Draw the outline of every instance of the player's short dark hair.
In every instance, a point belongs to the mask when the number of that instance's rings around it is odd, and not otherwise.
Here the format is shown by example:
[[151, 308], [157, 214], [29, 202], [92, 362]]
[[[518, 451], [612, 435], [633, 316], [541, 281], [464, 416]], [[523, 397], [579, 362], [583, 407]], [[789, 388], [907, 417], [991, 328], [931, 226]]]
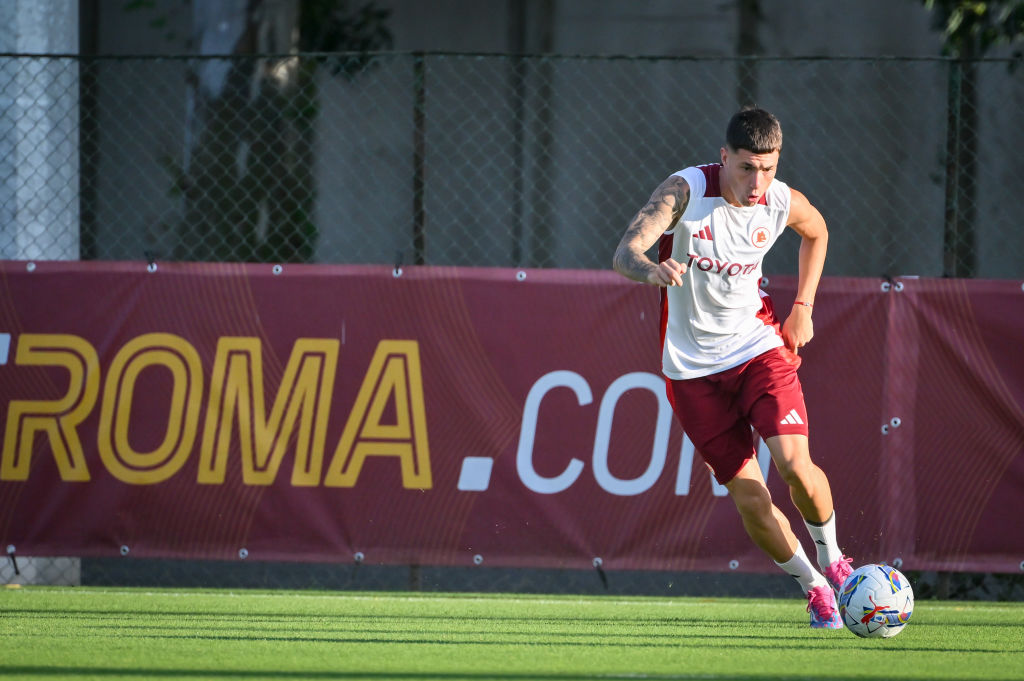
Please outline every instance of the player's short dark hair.
[[746, 150], [756, 154], [766, 154], [775, 151], [781, 151], [782, 143], [782, 133], [780, 124], [774, 115], [762, 109], [753, 107], [745, 107], [734, 115], [729, 122], [726, 132], [726, 143], [733, 150]]

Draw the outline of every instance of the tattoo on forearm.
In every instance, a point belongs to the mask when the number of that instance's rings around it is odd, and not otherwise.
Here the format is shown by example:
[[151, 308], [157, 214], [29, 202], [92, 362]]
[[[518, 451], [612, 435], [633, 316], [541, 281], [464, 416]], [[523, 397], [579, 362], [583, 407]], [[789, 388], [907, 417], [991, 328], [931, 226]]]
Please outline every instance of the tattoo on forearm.
[[639, 255], [627, 250], [621, 249], [616, 251], [613, 267], [616, 271], [625, 276], [636, 281], [647, 282], [649, 273], [656, 265], [648, 258], [641, 254]]
[[614, 255], [613, 264], [614, 269], [625, 276], [646, 283], [648, 275], [657, 265], [644, 254], [653, 245], [664, 232], [674, 226], [686, 208], [690, 194], [688, 184], [680, 176], [672, 176], [664, 181], [654, 192], [648, 202], [636, 215], [630, 223]]

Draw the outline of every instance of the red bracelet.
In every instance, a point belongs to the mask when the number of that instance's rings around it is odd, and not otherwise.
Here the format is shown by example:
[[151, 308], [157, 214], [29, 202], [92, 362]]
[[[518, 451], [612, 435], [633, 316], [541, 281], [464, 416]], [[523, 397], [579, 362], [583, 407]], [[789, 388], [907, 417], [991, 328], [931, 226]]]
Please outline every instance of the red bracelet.
[[808, 302], [800, 301], [794, 301], [794, 305], [800, 305], [808, 307], [813, 308], [813, 304]]

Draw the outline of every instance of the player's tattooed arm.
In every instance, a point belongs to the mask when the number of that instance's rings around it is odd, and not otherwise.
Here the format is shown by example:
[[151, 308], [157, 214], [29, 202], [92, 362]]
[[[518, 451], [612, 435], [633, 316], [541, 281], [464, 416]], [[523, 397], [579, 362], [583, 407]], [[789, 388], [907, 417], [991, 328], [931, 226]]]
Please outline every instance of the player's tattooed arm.
[[613, 267], [620, 274], [636, 281], [662, 286], [683, 285], [681, 276], [686, 270], [686, 266], [671, 259], [656, 264], [647, 257], [646, 253], [665, 231], [673, 227], [685, 210], [690, 196], [689, 186], [681, 176], [673, 175], [664, 180], [653, 193], [646, 205], [637, 213], [628, 226], [614, 254]]

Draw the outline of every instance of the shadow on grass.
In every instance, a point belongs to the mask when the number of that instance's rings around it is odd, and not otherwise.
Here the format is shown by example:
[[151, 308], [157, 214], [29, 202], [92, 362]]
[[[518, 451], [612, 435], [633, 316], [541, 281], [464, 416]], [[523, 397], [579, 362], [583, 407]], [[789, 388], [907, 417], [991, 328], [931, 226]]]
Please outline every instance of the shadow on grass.
[[[130, 669], [106, 667], [72, 668], [49, 666], [0, 667], [0, 677], [29, 678], [36, 676], [92, 677], [113, 678], [123, 677], [166, 678], [208, 678], [275, 679], [329, 679], [346, 680], [365, 679], [369, 680], [382, 679], [408, 680], [445, 679], [472, 681], [491, 679], [498, 681], [587, 681], [597, 678], [610, 681], [644, 679], [665, 680], [679, 680], [696, 679], [742, 681], [764, 681], [783, 678], [791, 681], [868, 681], [872, 678], [859, 674], [855, 675], [805, 676], [750, 675], [738, 676], [732, 673], [719, 675], [711, 674], [690, 674], [666, 675], [629, 673], [621, 674], [611, 673], [598, 675], [517, 673], [421, 672], [295, 671], [177, 669]], [[901, 681], [932, 681], [925, 678], [909, 678], [901, 677]], [[887, 675], [876, 679], [888, 679]]]

